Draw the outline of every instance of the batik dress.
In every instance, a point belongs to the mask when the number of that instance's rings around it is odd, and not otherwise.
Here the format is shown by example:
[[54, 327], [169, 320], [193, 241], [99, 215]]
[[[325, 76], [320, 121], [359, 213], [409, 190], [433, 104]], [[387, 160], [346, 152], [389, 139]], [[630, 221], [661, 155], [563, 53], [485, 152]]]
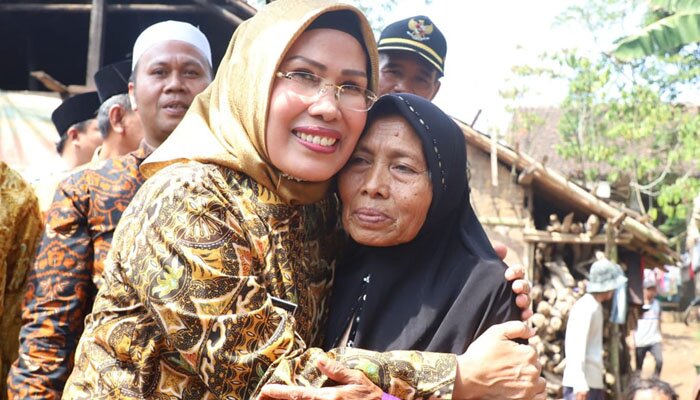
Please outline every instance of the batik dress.
[[[120, 398], [125, 399], [251, 399], [266, 381], [319, 386], [325, 382], [312, 359], [323, 352], [317, 347], [327, 311], [327, 303], [339, 241], [337, 200], [333, 197], [310, 205], [288, 206], [244, 174], [213, 164], [192, 162], [170, 165], [148, 180], [127, 209], [117, 230], [100, 291], [78, 347], [75, 368], [66, 387], [65, 396], [72, 399]], [[410, 352], [377, 353], [349, 349], [328, 354], [362, 370], [386, 391], [403, 398], [450, 397], [455, 373], [454, 355]]]
[[0, 162], [0, 399], [6, 398], [5, 380], [11, 364], [17, 358], [18, 344], [18, 335], [21, 324], [20, 313], [23, 290], [41, 232], [42, 220], [36, 195], [27, 182], [15, 171], [9, 167], [4, 162]]

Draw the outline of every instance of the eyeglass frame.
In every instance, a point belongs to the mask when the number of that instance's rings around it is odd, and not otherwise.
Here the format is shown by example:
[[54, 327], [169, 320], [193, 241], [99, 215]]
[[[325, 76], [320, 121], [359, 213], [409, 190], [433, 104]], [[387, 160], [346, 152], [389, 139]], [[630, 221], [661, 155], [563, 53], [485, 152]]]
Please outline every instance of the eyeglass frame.
[[[368, 112], [376, 102], [378, 97], [374, 92], [366, 88], [356, 85], [337, 85], [328, 81], [327, 79], [313, 73], [300, 71], [290, 71], [288, 72], [278, 71], [274, 74], [276, 78], [283, 78], [296, 83], [303, 85], [303, 83], [292, 80], [292, 75], [306, 75], [318, 78], [320, 83], [316, 95], [319, 96], [325, 93], [328, 87], [332, 87], [333, 89], [335, 99], [341, 108], [353, 111], [364, 112]], [[369, 103], [366, 108], [360, 109], [349, 107], [343, 104], [340, 100], [340, 94], [344, 87], [355, 87], [365, 91], [365, 99], [366, 103]]]

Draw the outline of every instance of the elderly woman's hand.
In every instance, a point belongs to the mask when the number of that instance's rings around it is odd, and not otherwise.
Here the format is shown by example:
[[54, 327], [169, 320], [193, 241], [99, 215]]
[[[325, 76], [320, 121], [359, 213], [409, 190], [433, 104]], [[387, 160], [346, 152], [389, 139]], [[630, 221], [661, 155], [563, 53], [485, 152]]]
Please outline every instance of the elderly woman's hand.
[[492, 326], [470, 345], [465, 353], [457, 357], [458, 364], [453, 399], [545, 399], [545, 390], [546, 386], [544, 378], [540, 377], [541, 369], [536, 351], [532, 346], [518, 343], [513, 339], [527, 339], [534, 334], [533, 330], [527, 327], [523, 322], [511, 321]]
[[516, 305], [522, 310], [521, 314], [521, 318], [524, 322], [534, 314], [530, 306], [531, 300], [529, 296], [530, 290], [530, 284], [528, 280], [524, 279], [525, 273], [522, 265], [516, 264], [507, 268], [504, 274], [506, 280], [513, 281], [512, 288], [513, 291], [516, 295]]
[[304, 400], [322, 400], [359, 399], [382, 400], [383, 391], [361, 372], [348, 368], [336, 361], [325, 358], [318, 360], [317, 366], [321, 372], [339, 385], [332, 387], [317, 388], [272, 384], [263, 386], [258, 400], [273, 399]]
[[[529, 296], [530, 288], [530, 284], [524, 277], [524, 268], [520, 265], [515, 265], [513, 266], [508, 266], [505, 275], [506, 280], [513, 281], [512, 289], [516, 296], [516, 305], [522, 310], [521, 318], [524, 322], [534, 314], [530, 306], [531, 300]], [[504, 260], [507, 254], [507, 247], [501, 242], [493, 240], [492, 245], [498, 257], [502, 260]]]

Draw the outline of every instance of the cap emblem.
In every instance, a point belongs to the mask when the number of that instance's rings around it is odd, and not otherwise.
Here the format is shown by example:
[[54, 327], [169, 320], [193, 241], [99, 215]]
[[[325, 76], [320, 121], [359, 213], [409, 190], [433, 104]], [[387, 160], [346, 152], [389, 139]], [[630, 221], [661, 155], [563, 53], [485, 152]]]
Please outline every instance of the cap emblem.
[[423, 41], [431, 39], [429, 35], [433, 32], [434, 28], [432, 24], [426, 24], [425, 20], [421, 19], [417, 20], [411, 18], [408, 23], [409, 31], [406, 32], [410, 37], [417, 41]]

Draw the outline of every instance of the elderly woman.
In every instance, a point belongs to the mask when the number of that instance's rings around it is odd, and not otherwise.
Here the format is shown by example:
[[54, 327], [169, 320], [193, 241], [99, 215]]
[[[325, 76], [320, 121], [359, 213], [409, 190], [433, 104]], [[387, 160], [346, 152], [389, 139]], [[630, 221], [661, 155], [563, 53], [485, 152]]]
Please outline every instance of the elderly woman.
[[411, 94], [384, 95], [371, 110], [367, 129], [339, 178], [338, 187], [343, 206], [342, 217], [343, 227], [352, 239], [351, 249], [337, 269], [336, 279], [339, 283], [334, 290], [325, 347], [350, 346], [382, 351], [400, 349], [463, 353], [471, 342], [493, 324], [518, 319], [520, 311], [515, 304], [510, 286], [503, 277], [503, 264], [494, 251], [469, 202], [469, 190], [465, 168], [466, 152], [462, 132], [450, 117], [429, 101]]
[[[195, 101], [174, 133], [141, 167], [148, 173], [155, 173], [144, 184], [124, 214], [116, 233], [102, 285], [78, 348], [75, 366], [64, 395], [68, 398], [125, 398], [247, 399], [256, 396], [264, 382], [320, 386], [329, 380], [317, 370], [314, 360], [325, 352], [316, 346], [320, 344], [339, 241], [336, 198], [329, 189], [332, 177], [342, 168], [353, 151], [375, 99], [377, 52], [370, 26], [357, 8], [333, 1], [276, 0], [237, 28], [213, 82]], [[406, 351], [382, 353], [355, 350], [327, 353], [364, 372], [386, 392], [403, 397], [444, 397], [465, 392], [470, 380], [465, 374], [468, 361], [463, 355]]]
[[[482, 370], [505, 369], [516, 353], [530, 359], [521, 363], [529, 373], [540, 373], [535, 353], [529, 346], [503, 341], [500, 348], [490, 348], [494, 333], [516, 336], [521, 323], [497, 324], [518, 319], [520, 312], [515, 304], [510, 286], [502, 277], [503, 266], [470, 206], [464, 137], [455, 122], [429, 101], [411, 94], [389, 94], [381, 97], [369, 113], [367, 127], [349, 161], [339, 175], [338, 188], [342, 204], [342, 223], [353, 242], [337, 268], [325, 344], [325, 348], [352, 347], [381, 351], [405, 349], [474, 355], [483, 358]], [[319, 398], [335, 390], [345, 398], [354, 398], [353, 393], [346, 388], [313, 390], [269, 386], [263, 393], [274, 398]], [[489, 384], [506, 389], [520, 384], [516, 378]], [[468, 350], [469, 345], [493, 326], [492, 331]], [[472, 386], [469, 394], [481, 399], [480, 388]], [[540, 378], [538, 384], [544, 390], [544, 380]], [[519, 398], [528, 398], [524, 390]]]

